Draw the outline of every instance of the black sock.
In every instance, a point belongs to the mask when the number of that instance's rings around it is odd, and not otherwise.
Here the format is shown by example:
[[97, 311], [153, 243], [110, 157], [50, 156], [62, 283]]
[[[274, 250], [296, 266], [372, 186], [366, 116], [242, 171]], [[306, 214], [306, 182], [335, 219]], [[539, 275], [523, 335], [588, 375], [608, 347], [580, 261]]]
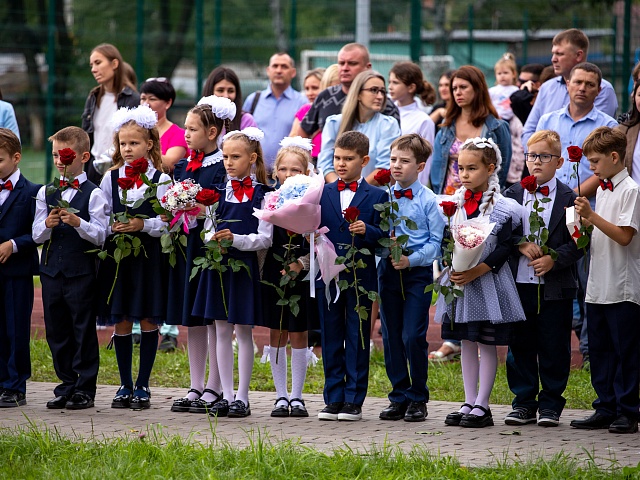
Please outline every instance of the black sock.
[[114, 335], [113, 340], [120, 377], [121, 385], [131, 388], [133, 386], [132, 373], [132, 359], [133, 345], [131, 333], [126, 335]]
[[158, 344], [158, 329], [151, 331], [141, 331], [140, 352], [140, 362], [138, 376], [136, 383], [136, 386], [141, 386], [148, 387], [151, 373], [155, 361]]

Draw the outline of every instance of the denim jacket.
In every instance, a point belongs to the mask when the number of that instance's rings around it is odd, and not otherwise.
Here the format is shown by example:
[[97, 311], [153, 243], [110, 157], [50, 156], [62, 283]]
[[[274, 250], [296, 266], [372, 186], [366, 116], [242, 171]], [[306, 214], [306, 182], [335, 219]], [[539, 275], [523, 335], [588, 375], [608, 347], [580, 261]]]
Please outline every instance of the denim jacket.
[[[434, 146], [430, 176], [431, 189], [437, 194], [443, 193], [446, 176], [449, 163], [449, 155], [450, 149], [456, 138], [455, 127], [455, 121], [452, 125], [443, 127], [439, 131], [434, 141]], [[493, 139], [500, 149], [502, 156], [502, 160], [501, 169], [498, 175], [501, 187], [504, 187], [511, 160], [512, 149], [511, 144], [511, 136], [508, 123], [503, 120], [497, 119], [491, 114], [486, 119], [481, 132], [480, 136]]]

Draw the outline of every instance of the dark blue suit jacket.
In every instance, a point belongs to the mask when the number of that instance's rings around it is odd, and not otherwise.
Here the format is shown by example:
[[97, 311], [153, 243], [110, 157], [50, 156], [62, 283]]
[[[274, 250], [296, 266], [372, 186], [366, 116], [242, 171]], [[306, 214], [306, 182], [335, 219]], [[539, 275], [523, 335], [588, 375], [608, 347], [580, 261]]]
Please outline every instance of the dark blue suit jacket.
[[[362, 258], [366, 265], [366, 269], [357, 269], [359, 284], [368, 290], [377, 290], [377, 278], [374, 251], [379, 246], [378, 241], [385, 234], [380, 228], [380, 213], [373, 208], [374, 204], [386, 202], [389, 196], [381, 189], [371, 186], [363, 179], [349, 206], [356, 207], [361, 211], [358, 218], [366, 224], [366, 231], [364, 235], [355, 235], [355, 248], [368, 248], [371, 253], [370, 257], [357, 254], [356, 258]], [[321, 225], [330, 228], [327, 236], [335, 246], [336, 252], [339, 256], [345, 256], [353, 238], [349, 230], [349, 224], [344, 218], [340, 202], [340, 194], [337, 189], [337, 181], [330, 184], [325, 185], [320, 203], [321, 207]], [[353, 279], [353, 274], [347, 274], [343, 271], [340, 275], [341, 279], [345, 279], [351, 283]], [[317, 288], [324, 288], [324, 283], [319, 279]]]
[[8, 277], [22, 277], [38, 274], [38, 267], [37, 246], [32, 237], [32, 226], [35, 214], [36, 196], [41, 186], [29, 181], [21, 174], [19, 179], [0, 209], [0, 244], [12, 239], [16, 242], [18, 252], [11, 255], [5, 264], [0, 264], [0, 275]]
[[[556, 300], [577, 298], [577, 278], [576, 261], [583, 256], [583, 251], [578, 249], [566, 226], [565, 208], [574, 206], [574, 201], [577, 197], [574, 191], [568, 186], [556, 179], [557, 185], [556, 194], [548, 226], [549, 236], [546, 244], [558, 253], [558, 257], [551, 271], [544, 275], [545, 286], [544, 293], [544, 300]], [[514, 245], [509, 259], [509, 263], [515, 280], [517, 275], [518, 261], [520, 254], [517, 244], [523, 236], [522, 225], [513, 231]], [[515, 199], [518, 203], [523, 204], [523, 187], [518, 183], [509, 188], [504, 194], [506, 197]], [[527, 217], [524, 221], [529, 221]]]

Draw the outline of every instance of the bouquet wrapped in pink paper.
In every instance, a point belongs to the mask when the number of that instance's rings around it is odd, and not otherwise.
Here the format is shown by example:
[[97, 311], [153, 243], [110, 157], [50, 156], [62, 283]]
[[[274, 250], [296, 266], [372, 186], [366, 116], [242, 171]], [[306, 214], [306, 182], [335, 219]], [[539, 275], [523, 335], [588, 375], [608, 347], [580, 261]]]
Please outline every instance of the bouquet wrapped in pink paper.
[[453, 237], [455, 241], [452, 258], [452, 267], [454, 271], [462, 272], [470, 269], [477, 265], [484, 249], [484, 244], [487, 238], [495, 226], [495, 222], [489, 222], [489, 217], [480, 217], [463, 221], [451, 227]]
[[170, 212], [173, 217], [170, 221], [170, 232], [177, 231], [181, 225], [183, 230], [187, 234], [189, 233], [190, 223], [194, 222], [200, 210], [196, 205], [197, 201], [196, 196], [203, 188], [191, 179], [187, 179], [180, 182], [177, 182], [170, 187], [160, 201], [161, 206]]

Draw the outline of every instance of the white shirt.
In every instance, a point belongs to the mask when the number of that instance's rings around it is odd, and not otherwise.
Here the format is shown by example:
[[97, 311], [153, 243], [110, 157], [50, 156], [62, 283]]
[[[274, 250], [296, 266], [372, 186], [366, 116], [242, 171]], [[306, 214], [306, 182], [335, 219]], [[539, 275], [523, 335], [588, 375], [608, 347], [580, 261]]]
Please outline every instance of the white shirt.
[[[5, 182], [11, 181], [13, 187], [15, 187], [19, 179], [21, 174], [19, 168], [15, 172], [6, 179], [2, 184], [7, 183]], [[2, 206], [9, 196], [11, 191], [3, 189], [0, 193], [0, 206]], [[17, 253], [18, 251], [17, 245], [15, 241], [11, 239], [13, 246], [13, 253]]]
[[93, 126], [94, 128], [93, 143], [91, 150], [92, 155], [96, 160], [102, 154], [109, 150], [113, 146], [114, 140], [114, 132], [111, 124], [111, 120], [118, 108], [115, 94], [107, 92], [105, 92], [101, 99], [99, 106], [96, 106], [93, 117]]
[[[543, 212], [539, 212], [544, 221], [546, 227], [548, 230], [552, 210], [555, 199], [557, 188], [557, 182], [555, 176], [550, 180], [539, 187], [549, 186], [549, 195], [546, 197], [541, 193], [536, 193], [539, 203], [539, 207], [544, 208]], [[525, 256], [520, 254], [516, 279], [516, 283], [544, 284], [544, 277], [536, 277], [534, 268], [527, 264], [531, 261]], [[526, 190], [523, 193], [523, 206], [526, 212], [523, 223], [523, 232], [525, 236], [531, 234], [529, 220], [529, 216], [532, 211], [535, 197]], [[551, 202], [539, 202], [544, 198], [549, 198]]]
[[[343, 212], [349, 207], [356, 193], [347, 187], [343, 191], [339, 191], [341, 208]], [[359, 188], [363, 179], [361, 176], [357, 181], [358, 187]]]
[[[74, 227], [76, 231], [81, 238], [98, 246], [102, 246], [106, 238], [107, 230], [109, 223], [109, 204], [103, 192], [98, 187], [91, 192], [89, 200], [89, 213], [90, 217], [89, 221], [80, 218], [80, 226]], [[46, 227], [45, 221], [48, 216], [48, 207], [46, 199], [46, 184], [38, 192], [36, 199], [36, 208], [34, 221], [32, 229], [32, 235], [33, 239], [36, 243], [41, 244], [50, 239], [52, 230], [51, 228]], [[62, 199], [70, 203], [79, 190], [71, 188], [68, 188], [61, 193]], [[83, 172], [76, 178], [80, 184], [80, 191], [82, 190], [82, 186], [86, 180], [86, 173]], [[59, 178], [63, 180], [64, 176]]]
[[606, 304], [625, 302], [640, 304], [640, 235], [637, 234], [640, 217], [640, 187], [628, 176], [628, 171], [624, 169], [610, 179], [614, 187], [613, 191], [598, 189], [596, 195], [596, 213], [606, 220], [618, 226], [628, 226], [634, 229], [635, 233], [629, 245], [625, 246], [620, 245], [604, 234], [598, 228], [594, 228], [591, 239], [591, 261], [585, 301], [589, 303]]
[[[399, 106], [396, 102], [401, 118], [401, 129], [403, 135], [412, 133], [416, 133], [426, 140], [433, 146], [435, 135], [435, 124], [428, 114], [421, 110], [418, 101], [414, 99], [414, 102], [405, 106]], [[429, 178], [432, 156], [428, 157], [425, 167], [419, 174], [420, 183], [426, 186], [429, 184]]]

